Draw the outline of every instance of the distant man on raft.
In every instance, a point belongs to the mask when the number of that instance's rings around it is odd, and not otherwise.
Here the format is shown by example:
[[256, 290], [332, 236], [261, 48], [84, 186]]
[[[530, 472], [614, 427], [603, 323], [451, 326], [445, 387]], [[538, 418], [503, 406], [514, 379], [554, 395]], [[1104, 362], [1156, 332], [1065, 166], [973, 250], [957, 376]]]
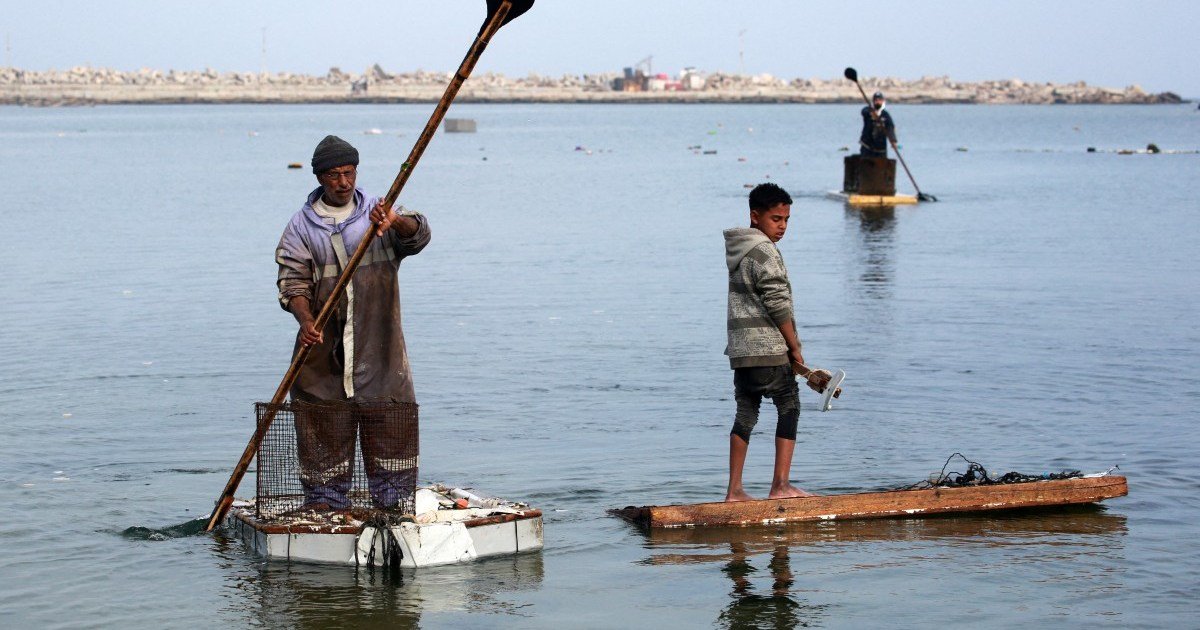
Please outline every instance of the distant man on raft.
[[895, 127], [890, 113], [885, 110], [886, 101], [883, 93], [876, 91], [873, 96], [871, 107], [864, 106], [861, 111], [863, 126], [860, 138], [860, 155], [867, 157], [887, 158], [888, 141], [896, 142]]

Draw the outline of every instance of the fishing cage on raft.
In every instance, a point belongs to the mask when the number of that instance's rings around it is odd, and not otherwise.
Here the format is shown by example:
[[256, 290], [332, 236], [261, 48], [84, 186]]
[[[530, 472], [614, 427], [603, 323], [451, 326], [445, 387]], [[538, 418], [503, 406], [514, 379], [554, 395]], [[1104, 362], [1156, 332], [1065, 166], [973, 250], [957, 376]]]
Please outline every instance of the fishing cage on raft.
[[258, 431], [269, 422], [257, 452], [256, 515], [260, 520], [282, 519], [308, 511], [347, 511], [364, 520], [373, 516], [411, 514], [414, 510], [419, 448], [418, 407], [415, 403], [376, 402], [315, 402], [290, 401], [276, 405], [261, 402], [254, 405]]

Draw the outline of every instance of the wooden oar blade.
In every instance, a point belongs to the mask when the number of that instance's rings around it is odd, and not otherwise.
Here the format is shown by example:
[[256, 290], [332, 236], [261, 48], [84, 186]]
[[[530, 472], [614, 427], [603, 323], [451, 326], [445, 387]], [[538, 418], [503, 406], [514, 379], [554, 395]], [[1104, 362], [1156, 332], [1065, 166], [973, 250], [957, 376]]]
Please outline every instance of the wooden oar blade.
[[852, 67], [847, 67], [844, 71], [844, 77], [852, 81], [857, 81], [858, 77], [856, 70]]
[[[501, 26], [505, 25], [529, 10], [534, 3], [534, 0], [508, 0], [511, 6]], [[505, 0], [487, 0], [488, 20], [499, 10]]]

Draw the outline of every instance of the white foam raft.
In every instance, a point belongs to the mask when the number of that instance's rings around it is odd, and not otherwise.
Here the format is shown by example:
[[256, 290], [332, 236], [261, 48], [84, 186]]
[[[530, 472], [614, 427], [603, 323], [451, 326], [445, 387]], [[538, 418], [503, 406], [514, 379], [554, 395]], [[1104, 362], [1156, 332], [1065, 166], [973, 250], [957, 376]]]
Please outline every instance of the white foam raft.
[[[543, 549], [543, 530], [542, 513], [523, 504], [481, 497], [467, 490], [437, 485], [417, 490], [415, 515], [412, 519], [389, 527], [401, 551], [400, 567], [415, 568], [469, 562], [477, 559], [537, 551]], [[225, 521], [226, 530], [242, 539], [247, 548], [269, 559], [366, 566], [374, 546], [374, 565], [382, 565], [384, 556], [384, 536], [350, 516], [309, 513], [270, 519], [259, 519], [253, 501], [239, 500], [234, 503]]]

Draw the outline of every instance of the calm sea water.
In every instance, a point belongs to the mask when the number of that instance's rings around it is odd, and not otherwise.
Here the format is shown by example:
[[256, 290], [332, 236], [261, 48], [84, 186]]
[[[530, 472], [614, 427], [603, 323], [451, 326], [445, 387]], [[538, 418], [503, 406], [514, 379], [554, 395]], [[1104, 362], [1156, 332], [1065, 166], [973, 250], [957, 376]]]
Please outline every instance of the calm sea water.
[[[855, 143], [857, 106], [456, 106], [451, 115], [478, 119], [479, 133], [437, 136], [401, 200], [431, 217], [435, 241], [402, 269], [403, 307], [422, 416], [422, 476], [530, 502], [546, 511], [544, 553], [408, 573], [397, 581], [347, 568], [264, 562], [224, 536], [197, 535], [191, 520], [206, 515], [252, 431], [252, 403], [269, 398], [287, 366], [295, 324], [275, 303], [273, 249], [283, 225], [315, 183], [306, 170], [287, 170], [329, 132], [360, 147], [360, 185], [385, 191], [432, 106], [170, 106], [0, 110], [0, 163], [8, 224], [0, 283], [0, 504], [0, 625], [52, 627], [324, 627], [764, 627], [969, 626], [1179, 627], [1197, 623], [1200, 570], [1196, 410], [1200, 397], [1197, 261], [1199, 154], [1116, 156], [1121, 148], [1200, 149], [1200, 114], [1191, 107], [893, 107], [905, 157], [922, 187], [942, 202], [866, 213], [822, 197], [841, 183], [841, 147]], [[1029, 514], [645, 534], [605, 514], [606, 508], [722, 498], [733, 385], [723, 353], [726, 278], [720, 229], [746, 223], [745, 185], [770, 179], [795, 196], [791, 231], [780, 244], [791, 273], [805, 355], [812, 364], [848, 371], [845, 395], [832, 413], [816, 412], [816, 395], [805, 393], [793, 480], [821, 494], [893, 487], [922, 480], [958, 450], [996, 472], [1120, 468], [1130, 479], [1130, 495], [1097, 508]], [[764, 419], [749, 450], [748, 491], [765, 495], [770, 476], [772, 420]]]

